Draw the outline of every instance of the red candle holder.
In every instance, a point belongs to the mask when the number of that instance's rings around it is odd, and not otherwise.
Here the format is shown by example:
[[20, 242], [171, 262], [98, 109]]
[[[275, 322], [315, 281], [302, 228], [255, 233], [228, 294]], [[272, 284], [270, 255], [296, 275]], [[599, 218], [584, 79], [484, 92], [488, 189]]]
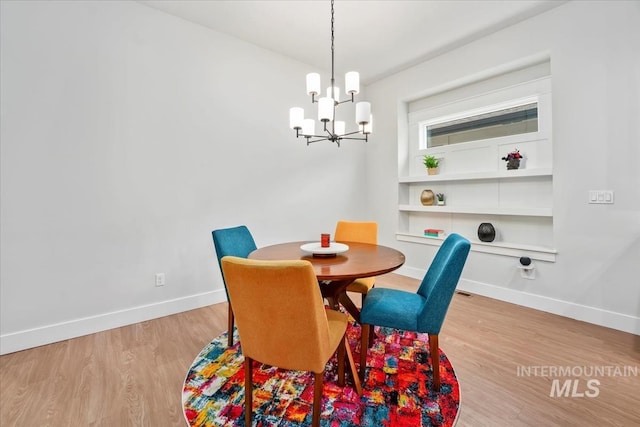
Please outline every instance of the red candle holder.
[[325, 233], [321, 234], [321, 247], [330, 247], [330, 234], [326, 234]]

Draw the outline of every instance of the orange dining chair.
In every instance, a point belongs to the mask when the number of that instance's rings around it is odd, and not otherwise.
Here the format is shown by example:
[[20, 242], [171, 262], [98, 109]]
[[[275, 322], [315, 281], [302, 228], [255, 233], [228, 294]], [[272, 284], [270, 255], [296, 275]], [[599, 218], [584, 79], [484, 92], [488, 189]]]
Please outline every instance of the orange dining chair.
[[433, 377], [433, 387], [436, 392], [440, 390], [439, 353], [439, 334], [470, 249], [470, 242], [465, 238], [453, 232], [443, 242], [428, 269], [416, 293], [388, 288], [374, 288], [369, 294], [361, 310], [360, 321], [362, 326], [361, 343], [360, 375], [363, 380], [366, 372], [366, 360], [371, 326], [375, 325], [428, 334], [430, 355]]
[[234, 313], [227, 289], [226, 280], [222, 271], [221, 260], [224, 256], [234, 256], [246, 258], [253, 251], [257, 249], [255, 242], [251, 233], [245, 225], [221, 229], [212, 231], [212, 236], [219, 266], [222, 273], [223, 282], [228, 302], [228, 345], [230, 348], [233, 344], [234, 322]]
[[[338, 221], [334, 235], [335, 242], [354, 242], [370, 244], [377, 244], [378, 226], [376, 222], [352, 221], [342, 221]], [[361, 294], [361, 300], [363, 306], [367, 293], [375, 286], [375, 278], [370, 277], [366, 278], [358, 278], [347, 287], [347, 291]]]
[[221, 261], [229, 295], [233, 304], [242, 352], [244, 356], [245, 378], [245, 425], [250, 427], [252, 414], [252, 365], [254, 361], [288, 370], [311, 371], [315, 374], [312, 426], [319, 426], [324, 369], [327, 363], [337, 349], [338, 355], [338, 385], [344, 386], [344, 360], [347, 355], [357, 392], [361, 392], [360, 382], [346, 337], [347, 316], [337, 311], [325, 309], [315, 273], [311, 263], [304, 260], [274, 261], [255, 260], [228, 256]]

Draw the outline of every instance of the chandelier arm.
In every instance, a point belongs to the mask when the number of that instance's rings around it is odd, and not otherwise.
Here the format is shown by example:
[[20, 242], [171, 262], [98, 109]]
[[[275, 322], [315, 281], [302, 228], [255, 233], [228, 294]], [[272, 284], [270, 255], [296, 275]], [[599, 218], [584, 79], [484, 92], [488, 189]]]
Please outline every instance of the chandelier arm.
[[345, 103], [350, 102], [354, 102], [354, 96], [355, 95], [351, 94], [351, 99], [347, 99], [339, 102], [335, 101], [334, 102], [336, 106]]
[[344, 134], [339, 136], [342, 137], [346, 137], [352, 135], [360, 133], [358, 132], [360, 131], [356, 131], [347, 133]]
[[368, 137], [366, 134], [365, 137], [346, 137], [340, 136], [339, 139], [357, 140], [367, 141], [368, 143]]
[[[326, 138], [329, 139], [336, 138], [337, 136], [338, 135], [334, 133], [335, 131], [335, 127], [334, 129], [332, 133], [332, 131], [327, 128], [327, 122], [324, 122], [324, 131], [328, 134], [330, 138]], [[332, 122], [334, 126], [335, 126], [335, 122], [333, 120]], [[335, 114], [335, 105], [334, 107], [334, 116]]]
[[330, 136], [324, 135], [302, 135], [301, 133], [300, 137], [303, 137], [308, 139], [311, 138], [319, 138], [329, 140], [331, 140], [332, 136], [333, 138], [337, 137], [330, 134], [328, 135]]
[[[308, 139], [307, 141], [307, 145], [312, 143], [326, 141], [330, 141], [338, 143], [339, 146], [338, 140], [340, 139], [337, 139], [335, 140], [324, 137], [320, 137], [320, 139], [312, 140]], [[314, 136], [312, 137], [317, 137], [318, 136]], [[307, 137], [310, 138], [312, 138], [311, 137]]]

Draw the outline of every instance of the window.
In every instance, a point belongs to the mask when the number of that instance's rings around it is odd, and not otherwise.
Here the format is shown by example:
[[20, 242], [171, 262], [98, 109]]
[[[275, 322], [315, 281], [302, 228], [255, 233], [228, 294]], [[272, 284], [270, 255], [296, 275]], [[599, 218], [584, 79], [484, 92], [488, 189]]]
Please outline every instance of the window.
[[494, 108], [490, 108], [485, 111], [460, 114], [464, 117], [449, 119], [441, 119], [421, 123], [421, 130], [424, 143], [422, 148], [428, 148], [467, 142], [534, 132], [538, 132], [538, 104], [537, 100], [533, 102], [528, 101], [509, 107], [502, 106]]

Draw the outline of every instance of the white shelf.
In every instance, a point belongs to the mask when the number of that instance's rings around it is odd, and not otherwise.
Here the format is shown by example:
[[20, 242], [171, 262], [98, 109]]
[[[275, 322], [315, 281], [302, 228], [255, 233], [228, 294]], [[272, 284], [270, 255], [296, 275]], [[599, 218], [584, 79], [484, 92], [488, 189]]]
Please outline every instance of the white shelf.
[[421, 206], [415, 205], [403, 204], [398, 206], [400, 211], [409, 212], [447, 213], [479, 214], [488, 215], [532, 216], [545, 217], [552, 217], [552, 208], [528, 208], [506, 207], [467, 206], [459, 207], [445, 205], [443, 206]]
[[[505, 217], [503, 226], [523, 232], [505, 233], [511, 236], [519, 236], [517, 242], [482, 242], [478, 240], [471, 241], [471, 251], [518, 258], [525, 256], [538, 261], [555, 262], [557, 253], [556, 249], [552, 248], [553, 240], [551, 233], [553, 210], [550, 194], [553, 177], [552, 167], [511, 170], [504, 169], [487, 171], [474, 171], [433, 175], [424, 174], [399, 177], [399, 198], [400, 228], [396, 234], [397, 240], [439, 247], [444, 239], [424, 236], [420, 234], [412, 234], [408, 230], [416, 231], [423, 222], [425, 226], [434, 224], [455, 233], [455, 227], [468, 229], [472, 221], [480, 215], [492, 215]], [[427, 206], [420, 205], [416, 195], [422, 185], [431, 185], [446, 192], [450, 190], [452, 204]], [[473, 188], [482, 189], [492, 196], [485, 202], [472, 194]], [[528, 199], [513, 194], [517, 191], [530, 191], [541, 196]], [[540, 242], [544, 245], [549, 240], [549, 247], [526, 245], [527, 241]], [[546, 237], [542, 241], [537, 234], [535, 226], [543, 227], [540, 232]], [[539, 203], [548, 207], [534, 206]], [[475, 185], [467, 190], [467, 185]], [[495, 218], [499, 224], [503, 220]], [[503, 189], [505, 197], [501, 198]], [[449, 227], [443, 225], [448, 223]]]
[[[529, 245], [513, 244], [506, 242], [491, 242], [471, 241], [471, 250], [477, 252], [488, 253], [515, 257], [519, 258], [523, 256], [527, 256], [535, 260], [555, 262], [557, 251], [556, 249]], [[429, 245], [436, 246], [440, 246], [444, 239], [398, 232], [396, 235], [397, 240], [402, 241]]]
[[552, 168], [537, 168], [535, 169], [526, 169], [510, 170], [492, 171], [474, 172], [451, 174], [425, 175], [399, 177], [399, 183], [412, 183], [435, 182], [470, 180], [489, 179], [516, 179], [520, 178], [552, 176]]

